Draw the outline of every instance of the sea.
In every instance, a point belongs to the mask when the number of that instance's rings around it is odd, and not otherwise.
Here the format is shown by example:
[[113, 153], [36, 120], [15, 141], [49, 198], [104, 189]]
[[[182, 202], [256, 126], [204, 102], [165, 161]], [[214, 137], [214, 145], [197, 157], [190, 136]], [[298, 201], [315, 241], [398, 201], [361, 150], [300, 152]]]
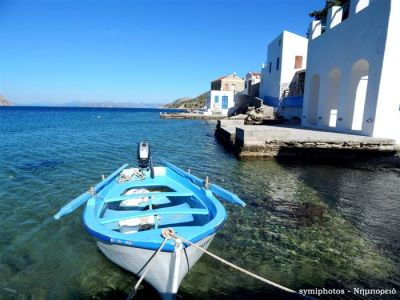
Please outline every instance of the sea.
[[[348, 164], [294, 160], [241, 160], [225, 150], [214, 137], [215, 121], [159, 119], [160, 110], [38, 107], [1, 107], [0, 114], [0, 299], [125, 299], [137, 280], [133, 275], [110, 262], [97, 248], [93, 240], [85, 231], [82, 221], [82, 208], [57, 221], [53, 217], [60, 207], [86, 190], [126, 162], [136, 165], [136, 149], [138, 141], [149, 141], [154, 162], [165, 159], [184, 169], [190, 168], [194, 174], [202, 178], [209, 176], [211, 181], [236, 193], [248, 204], [244, 208], [223, 203], [229, 213], [226, 225], [216, 236], [209, 250], [227, 260], [277, 283], [313, 296], [318, 292], [321, 299], [400, 299], [400, 167], [394, 165]], [[234, 270], [204, 255], [183, 280], [177, 299], [292, 299], [293, 297]], [[143, 284], [135, 299], [157, 299], [157, 294], [150, 285]]]

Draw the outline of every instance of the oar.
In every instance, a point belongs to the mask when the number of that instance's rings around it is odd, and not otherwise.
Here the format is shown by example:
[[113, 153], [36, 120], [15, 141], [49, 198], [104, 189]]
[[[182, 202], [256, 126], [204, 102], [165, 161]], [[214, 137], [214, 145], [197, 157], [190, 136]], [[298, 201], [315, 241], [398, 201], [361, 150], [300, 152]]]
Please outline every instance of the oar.
[[247, 206], [246, 205], [246, 203], [242, 200], [235, 194], [215, 184], [209, 183], [209, 189], [216, 195], [220, 197], [226, 201], [230, 203], [239, 205], [243, 207]]
[[[215, 184], [208, 184], [208, 187], [211, 192], [216, 195], [220, 197], [224, 200], [230, 203], [239, 205], [243, 207], [247, 204], [243, 201], [235, 194]], [[188, 179], [198, 186], [205, 186], [205, 181], [189, 173], [184, 171], [171, 163], [168, 162], [164, 160], [161, 160], [162, 165], [163, 164], [179, 175]]]
[[[57, 220], [66, 215], [72, 212], [80, 206], [89, 200], [92, 196], [91, 192], [87, 191], [73, 200], [71, 201], [60, 209], [59, 212], [53, 217]], [[118, 175], [120, 174], [122, 170], [126, 168], [129, 164], [125, 164], [122, 166], [117, 170], [105, 179], [96, 185], [93, 190], [96, 194], [97, 193], [112, 180]]]

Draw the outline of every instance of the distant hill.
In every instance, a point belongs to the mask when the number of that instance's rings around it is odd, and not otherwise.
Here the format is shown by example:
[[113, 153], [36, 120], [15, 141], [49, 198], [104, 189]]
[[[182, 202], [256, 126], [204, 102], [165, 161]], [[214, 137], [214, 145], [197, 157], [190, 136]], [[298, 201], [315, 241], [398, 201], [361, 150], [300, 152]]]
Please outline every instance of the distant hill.
[[94, 102], [72, 101], [60, 104], [53, 104], [50, 106], [67, 107], [81, 107], [102, 108], [159, 108], [163, 106], [163, 103], [145, 103], [123, 102], [118, 102], [108, 101]]
[[205, 92], [201, 94], [194, 98], [184, 97], [185, 98], [180, 98], [176, 100], [171, 103], [164, 105], [163, 108], [169, 108], [190, 109], [200, 109], [206, 106], [207, 100], [207, 96], [208, 92]]
[[0, 96], [0, 106], [14, 106], [14, 104], [6, 99], [5, 96], [1, 95]]

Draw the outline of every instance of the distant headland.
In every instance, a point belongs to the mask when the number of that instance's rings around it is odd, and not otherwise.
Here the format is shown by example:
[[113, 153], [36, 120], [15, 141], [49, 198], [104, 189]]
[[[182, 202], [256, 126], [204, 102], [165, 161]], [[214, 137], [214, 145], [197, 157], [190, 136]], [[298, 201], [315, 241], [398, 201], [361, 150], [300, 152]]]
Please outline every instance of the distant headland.
[[26, 106], [49, 107], [72, 107], [95, 108], [163, 108], [164, 103], [145, 103], [123, 102], [114, 102], [112, 101], [94, 102], [72, 101], [63, 103], [57, 103], [49, 101], [28, 103], [30, 104], [15, 103], [8, 101], [4, 95], [0, 95], [0, 106]]
[[190, 97], [179, 98], [167, 104], [163, 103], [146, 103], [138, 102], [140, 103], [130, 102], [119, 102], [107, 101], [93, 102], [73, 101], [62, 103], [57, 103], [49, 101], [39, 102], [29, 103], [31, 104], [14, 103], [8, 100], [4, 95], [0, 95], [0, 106], [34, 106], [57, 107], [75, 107], [98, 108], [151, 108], [174, 109], [200, 109], [206, 106], [207, 97], [208, 91], [192, 98]]
[[6, 99], [6, 97], [2, 95], [0, 95], [0, 106], [12, 106], [16, 105]]
[[180, 98], [170, 103], [163, 106], [163, 108], [167, 108], [188, 109], [199, 109], [204, 108], [207, 104], [207, 96], [208, 92], [205, 92], [193, 98], [188, 97]]

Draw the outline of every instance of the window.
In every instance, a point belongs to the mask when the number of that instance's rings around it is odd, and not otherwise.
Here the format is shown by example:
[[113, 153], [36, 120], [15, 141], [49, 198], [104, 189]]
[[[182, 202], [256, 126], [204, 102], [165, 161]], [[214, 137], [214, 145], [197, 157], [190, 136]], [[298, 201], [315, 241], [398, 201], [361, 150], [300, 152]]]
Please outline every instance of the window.
[[272, 63], [271, 61], [269, 64], [269, 73], [271, 73]]
[[294, 68], [297, 69], [298, 69], [302, 68], [302, 64], [303, 56], [295, 56], [295, 64]]
[[228, 96], [222, 96], [222, 109], [228, 109]]
[[280, 60], [279, 56], [276, 61], [276, 70], [279, 70]]
[[282, 41], [283, 40], [279, 39], [278, 44], [278, 46], [281, 46]]
[[245, 90], [247, 87], [247, 81], [245, 81]]
[[219, 103], [219, 97], [217, 94], [214, 98], [214, 103]]

